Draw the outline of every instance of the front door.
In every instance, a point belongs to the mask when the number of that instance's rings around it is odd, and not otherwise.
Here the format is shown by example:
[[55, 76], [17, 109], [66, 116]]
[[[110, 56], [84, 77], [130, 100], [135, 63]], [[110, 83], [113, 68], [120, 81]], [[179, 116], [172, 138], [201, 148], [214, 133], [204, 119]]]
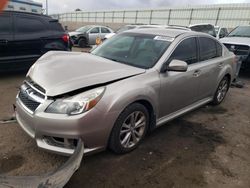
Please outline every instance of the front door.
[[190, 37], [192, 38], [187, 38], [180, 42], [177, 46], [167, 62], [170, 63], [174, 59], [181, 60], [187, 62], [188, 66], [188, 70], [185, 72], [175, 72], [169, 71], [160, 75], [161, 82], [160, 101], [159, 118], [161, 118], [184, 108], [198, 101], [199, 72], [199, 69], [197, 69], [196, 65], [198, 61], [197, 45], [197, 41], [195, 37]]
[[94, 28], [90, 30], [89, 35], [89, 45], [95, 45], [96, 43], [97, 36], [98, 37], [100, 37], [100, 28], [98, 27], [94, 27]]

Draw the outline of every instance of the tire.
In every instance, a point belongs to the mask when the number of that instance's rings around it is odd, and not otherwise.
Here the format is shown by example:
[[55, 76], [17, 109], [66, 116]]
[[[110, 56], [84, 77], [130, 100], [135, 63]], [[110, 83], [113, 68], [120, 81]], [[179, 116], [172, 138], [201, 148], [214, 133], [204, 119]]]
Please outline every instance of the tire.
[[87, 46], [87, 42], [85, 38], [81, 38], [81, 40], [80, 38], [78, 42], [79, 46], [79, 47], [83, 48]]
[[126, 108], [119, 116], [116, 121], [110, 136], [109, 144], [109, 148], [114, 152], [118, 154], [122, 154], [130, 152], [137, 148], [145, 136], [147, 132], [149, 125], [149, 115], [148, 111], [144, 105], [138, 103], [134, 103]]
[[219, 84], [219, 85], [214, 96], [212, 103], [214, 105], [218, 105], [223, 102], [223, 101], [225, 98], [228, 91], [230, 84], [229, 86], [230, 82], [229, 84], [230, 81], [228, 77], [226, 75], [221, 81]]

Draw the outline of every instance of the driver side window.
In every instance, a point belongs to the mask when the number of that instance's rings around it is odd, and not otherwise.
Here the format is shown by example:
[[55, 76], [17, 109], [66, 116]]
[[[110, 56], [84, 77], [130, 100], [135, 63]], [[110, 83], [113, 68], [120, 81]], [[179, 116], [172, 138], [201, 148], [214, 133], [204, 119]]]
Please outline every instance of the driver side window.
[[172, 54], [169, 59], [169, 63], [170, 62], [174, 59], [184, 61], [188, 64], [198, 63], [197, 45], [196, 40], [193, 36], [193, 38], [189, 38], [184, 40], [180, 43], [178, 45]]

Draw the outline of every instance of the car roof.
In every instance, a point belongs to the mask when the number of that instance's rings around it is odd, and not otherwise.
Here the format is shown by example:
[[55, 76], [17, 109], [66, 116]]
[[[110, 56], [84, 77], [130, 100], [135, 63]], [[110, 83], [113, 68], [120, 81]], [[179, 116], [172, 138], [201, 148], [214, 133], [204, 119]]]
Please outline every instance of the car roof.
[[149, 28], [145, 29], [135, 29], [126, 31], [123, 33], [133, 33], [142, 34], [157, 35], [170, 37], [175, 38], [182, 34], [189, 33], [196, 33], [197, 35], [197, 32], [190, 31], [181, 29], [171, 28], [165, 28], [167, 29], [161, 28]]
[[81, 27], [103, 27], [110, 28], [108, 26], [100, 25], [86, 25]]
[[193, 24], [188, 26], [191, 27], [200, 26], [209, 25], [214, 27], [214, 25], [209, 23], [208, 23], [201, 23], [197, 24]]
[[[51, 17], [43, 14], [39, 14], [30, 12], [14, 11], [10, 11], [6, 10], [2, 12], [4, 13], [17, 14], [28, 15], [37, 16], [49, 19], [54, 19]], [[1, 12], [0, 14], [1, 16]]]

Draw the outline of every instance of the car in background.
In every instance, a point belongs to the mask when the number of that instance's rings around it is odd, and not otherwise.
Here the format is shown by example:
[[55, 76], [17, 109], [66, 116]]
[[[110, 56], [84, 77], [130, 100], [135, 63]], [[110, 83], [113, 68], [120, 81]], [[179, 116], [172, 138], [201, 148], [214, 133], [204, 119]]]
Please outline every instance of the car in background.
[[99, 38], [102, 40], [106, 37], [104, 36], [111, 33], [113, 33], [113, 31], [111, 28], [104, 26], [92, 25], [88, 25], [83, 27], [82, 27], [73, 32], [69, 32], [70, 37], [73, 45], [78, 45], [81, 47], [85, 47], [91, 45], [95, 45], [96, 43], [96, 39]]
[[[90, 53], [81, 53], [49, 52], [39, 59], [31, 68], [17, 96], [16, 103], [16, 117], [19, 124], [25, 132], [35, 139], [38, 147], [54, 152], [70, 156], [74, 151], [80, 138], [84, 142], [85, 153], [96, 152], [109, 148], [116, 153], [126, 153], [132, 151], [140, 144], [147, 133], [171, 120], [210, 102], [216, 105], [220, 104], [225, 98], [234, 74], [233, 67], [235, 63], [235, 55], [227, 50], [228, 49], [212, 36], [206, 34], [178, 29], [136, 29], [123, 32], [107, 40]], [[55, 61], [60, 62], [53, 66]]]
[[217, 26], [215, 26], [216, 36], [217, 39], [223, 38], [227, 36], [229, 34], [228, 29], [223, 27]]
[[227, 48], [237, 56], [238, 56], [239, 60], [242, 61], [242, 65], [241, 68], [246, 69], [250, 69], [250, 27], [249, 25], [247, 26], [239, 26], [232, 30], [228, 35], [228, 36], [221, 39], [220, 40]]
[[201, 24], [197, 24], [189, 25], [189, 28], [193, 31], [199, 32], [206, 33], [216, 38], [217, 36], [214, 25], [205, 23], [199, 23]]
[[9, 11], [5, 11], [0, 13], [0, 72], [11, 71], [27, 70], [34, 62], [44, 54], [49, 51], [53, 50], [68, 51], [70, 50], [69, 37], [61, 25], [58, 21], [48, 16], [36, 14], [20, 12]]
[[161, 25], [145, 25], [141, 24], [139, 25], [126, 25], [117, 30], [115, 33], [111, 33], [106, 35], [105, 36], [104, 40], [108, 39], [114, 36], [115, 35], [123, 32], [126, 31], [133, 29], [138, 29], [153, 28], [163, 28], [167, 26]]

